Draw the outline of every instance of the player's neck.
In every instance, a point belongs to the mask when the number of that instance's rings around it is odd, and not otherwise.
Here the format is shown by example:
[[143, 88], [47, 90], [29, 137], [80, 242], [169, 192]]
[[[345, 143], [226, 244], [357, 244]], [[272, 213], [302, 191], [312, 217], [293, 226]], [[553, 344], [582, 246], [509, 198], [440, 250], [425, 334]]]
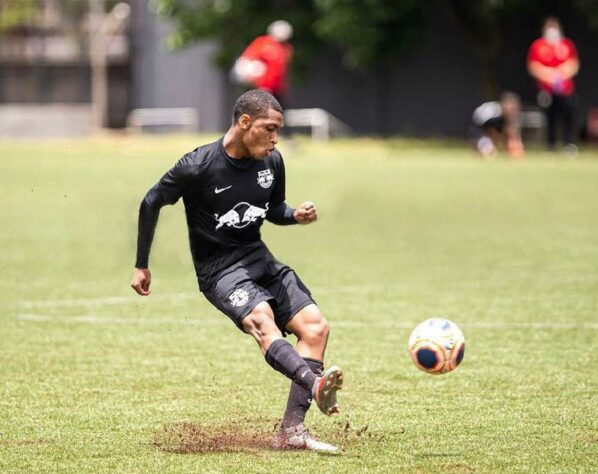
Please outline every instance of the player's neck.
[[241, 159], [249, 156], [249, 152], [248, 150], [242, 141], [240, 136], [234, 128], [230, 128], [224, 136], [223, 141], [223, 146], [225, 151], [228, 156], [234, 159]]

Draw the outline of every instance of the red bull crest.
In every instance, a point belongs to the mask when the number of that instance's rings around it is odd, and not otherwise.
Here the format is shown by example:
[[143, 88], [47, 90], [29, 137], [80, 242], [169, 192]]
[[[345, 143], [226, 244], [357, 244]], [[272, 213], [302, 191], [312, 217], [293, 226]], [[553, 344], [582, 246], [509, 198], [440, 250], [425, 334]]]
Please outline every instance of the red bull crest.
[[258, 171], [258, 176], [257, 181], [260, 186], [265, 189], [269, 188], [272, 184], [274, 179], [274, 177], [271, 172], [270, 169], [267, 169], [262, 171]]

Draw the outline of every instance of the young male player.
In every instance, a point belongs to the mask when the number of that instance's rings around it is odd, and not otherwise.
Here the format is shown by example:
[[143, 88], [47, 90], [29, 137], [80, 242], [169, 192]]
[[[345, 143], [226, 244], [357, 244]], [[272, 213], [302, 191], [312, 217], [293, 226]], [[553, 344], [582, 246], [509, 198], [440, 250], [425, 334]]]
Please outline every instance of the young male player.
[[[225, 314], [242, 330], [255, 338], [268, 364], [292, 380], [289, 396], [281, 427], [273, 440], [273, 447], [280, 449], [305, 449], [329, 452], [339, 451], [336, 447], [316, 440], [304, 427], [303, 422], [313, 398], [323, 414], [330, 415], [339, 411], [335, 393], [342, 387], [343, 377], [341, 369], [335, 366], [323, 371], [323, 359], [329, 331], [329, 327], [306, 287], [292, 269], [276, 260], [260, 238], [260, 227], [265, 219], [278, 225], [309, 224], [317, 220], [317, 210], [313, 203], [307, 201], [294, 210], [285, 203], [285, 171], [281, 155], [276, 148], [278, 133], [283, 124], [282, 108], [276, 99], [266, 91], [252, 90], [238, 97], [234, 107], [232, 127], [217, 142], [202, 146], [185, 155], [148, 191], [140, 206], [137, 258], [131, 286], [139, 295], [150, 295], [151, 274], [148, 265], [150, 249], [161, 206], [176, 203], [181, 196], [184, 201], [192, 255], [200, 290], [213, 305]], [[295, 349], [283, 338], [288, 332], [298, 337]]]

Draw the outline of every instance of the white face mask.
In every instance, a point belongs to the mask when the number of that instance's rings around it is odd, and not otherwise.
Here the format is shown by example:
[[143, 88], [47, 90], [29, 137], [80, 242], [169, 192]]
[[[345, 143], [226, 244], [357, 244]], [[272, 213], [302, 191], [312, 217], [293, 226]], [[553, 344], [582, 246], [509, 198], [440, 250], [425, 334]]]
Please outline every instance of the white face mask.
[[560, 29], [556, 27], [549, 27], [545, 29], [544, 34], [544, 39], [550, 44], [555, 44], [559, 42], [562, 38], [562, 35]]

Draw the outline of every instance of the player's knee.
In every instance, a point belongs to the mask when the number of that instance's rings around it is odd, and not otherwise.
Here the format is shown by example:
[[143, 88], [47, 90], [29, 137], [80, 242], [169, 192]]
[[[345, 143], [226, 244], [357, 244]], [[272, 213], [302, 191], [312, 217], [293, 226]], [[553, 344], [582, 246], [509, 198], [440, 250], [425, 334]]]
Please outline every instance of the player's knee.
[[329, 324], [325, 318], [322, 316], [316, 320], [309, 321], [311, 322], [305, 325], [301, 334], [300, 337], [304, 342], [313, 344], [318, 345], [326, 341], [327, 341], [330, 330]]
[[279, 332], [279, 331], [274, 321], [274, 317], [271, 311], [265, 308], [260, 307], [256, 307], [250, 314], [243, 319], [242, 324], [245, 331], [253, 335], [260, 335]]

